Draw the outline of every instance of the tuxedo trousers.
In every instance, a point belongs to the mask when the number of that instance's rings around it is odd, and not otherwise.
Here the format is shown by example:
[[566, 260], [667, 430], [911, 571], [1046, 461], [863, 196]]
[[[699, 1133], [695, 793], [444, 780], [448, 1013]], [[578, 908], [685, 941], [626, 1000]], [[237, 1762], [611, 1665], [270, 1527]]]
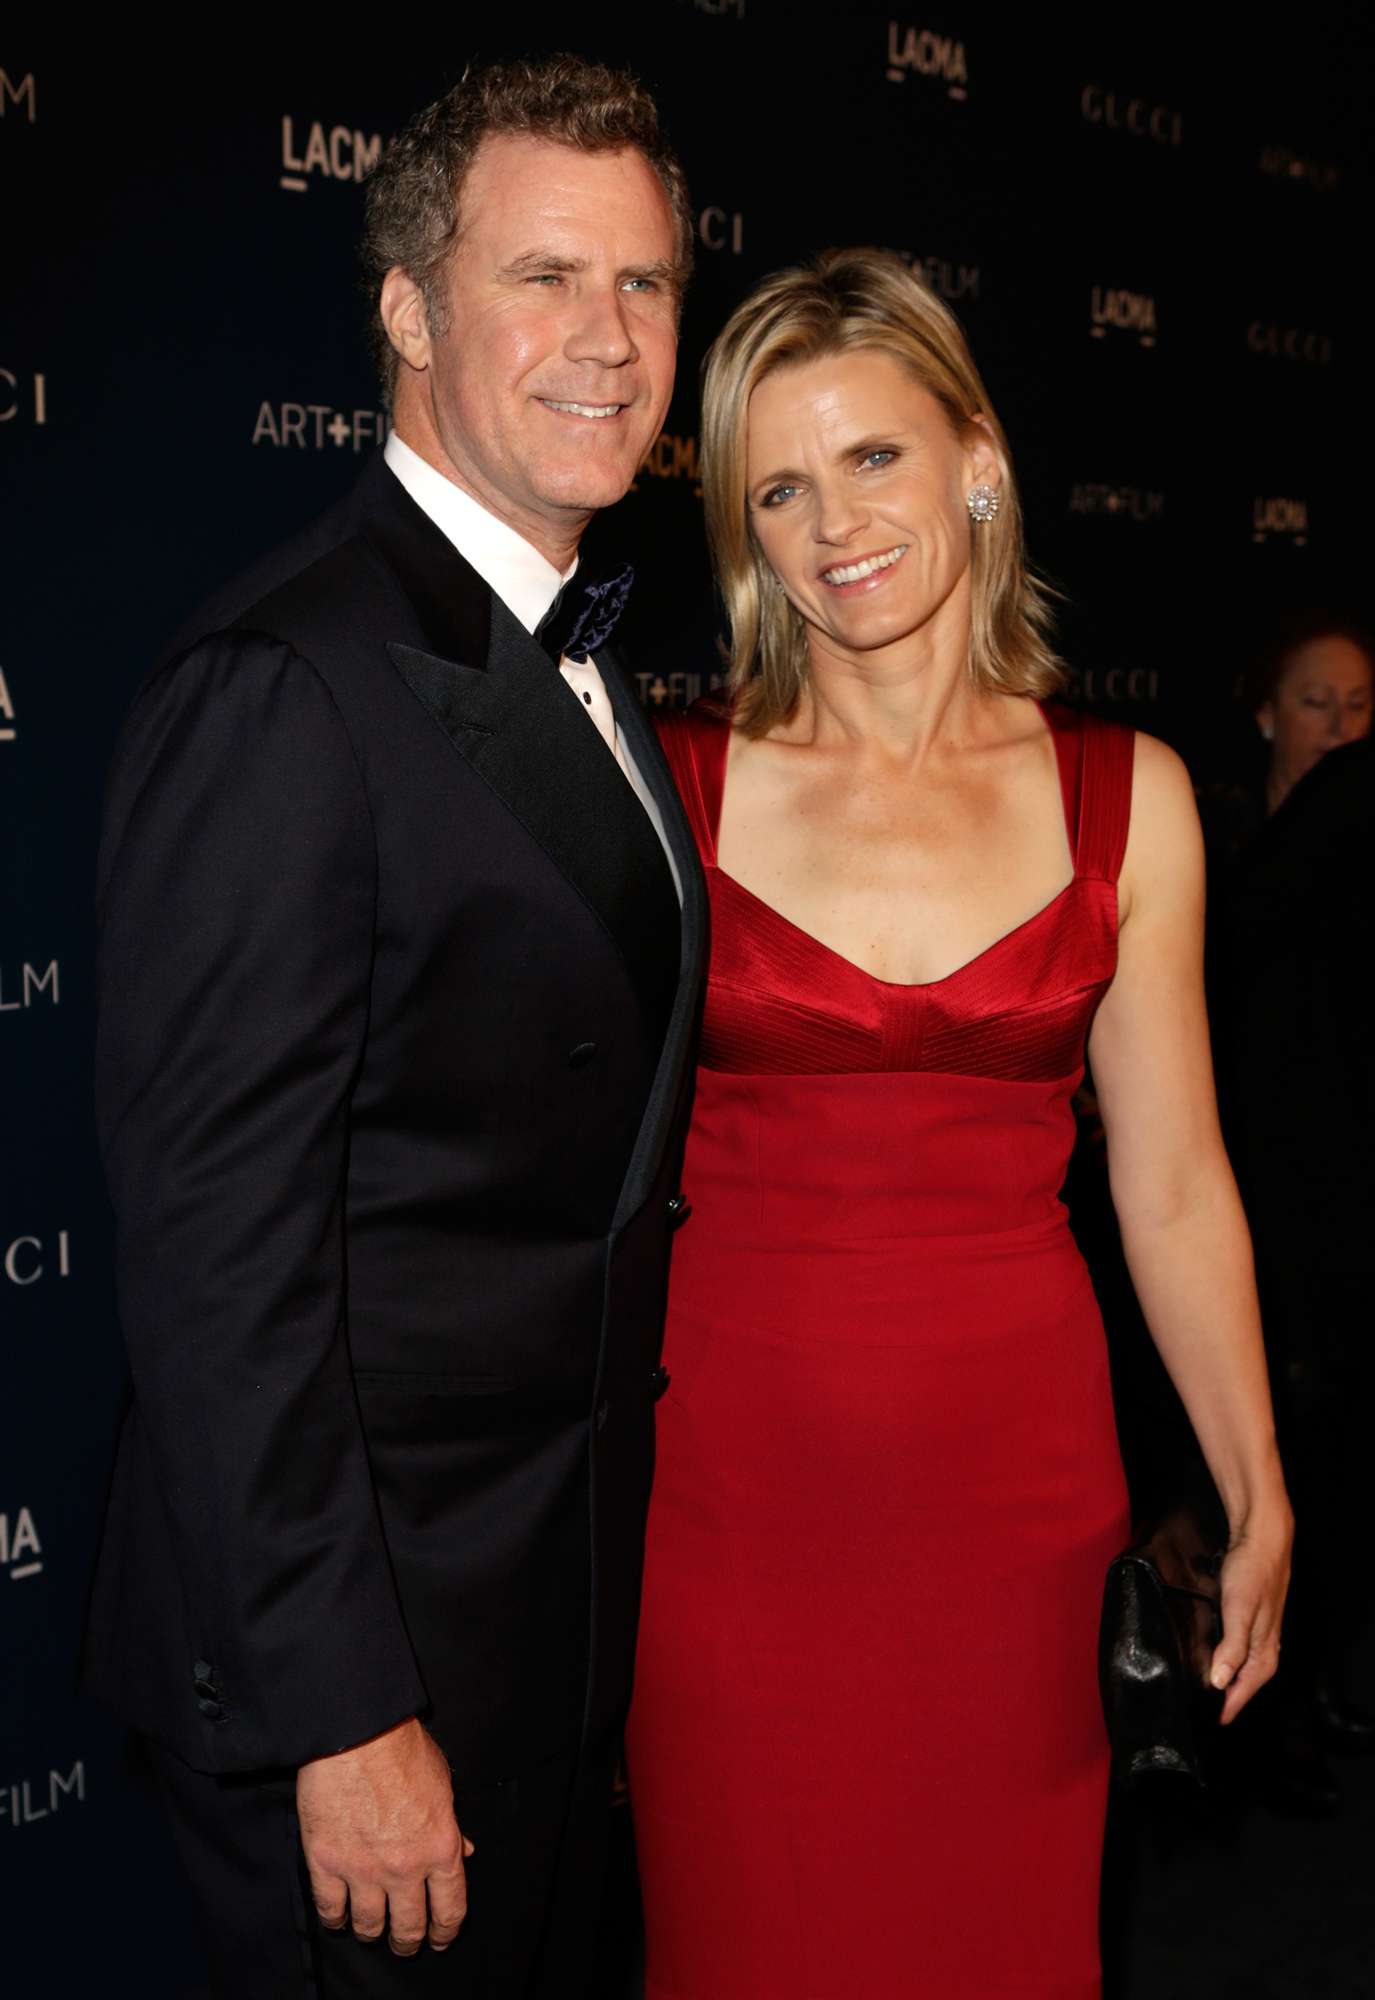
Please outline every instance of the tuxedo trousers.
[[426, 1946], [410, 1959], [393, 1954], [384, 1940], [367, 1943], [321, 1927], [313, 1905], [296, 1816], [294, 1772], [228, 1778], [198, 1773], [152, 1742], [145, 1745], [171, 1819], [175, 1842], [191, 1886], [207, 1952], [213, 2000], [407, 2000], [408, 1996], [445, 1995], [447, 2000], [585, 2000], [605, 1879], [615, 1751], [547, 1762], [503, 1781], [468, 1786], [455, 1776], [456, 1817], [476, 1849], [466, 1864], [469, 1912], [456, 1943], [441, 1953]]

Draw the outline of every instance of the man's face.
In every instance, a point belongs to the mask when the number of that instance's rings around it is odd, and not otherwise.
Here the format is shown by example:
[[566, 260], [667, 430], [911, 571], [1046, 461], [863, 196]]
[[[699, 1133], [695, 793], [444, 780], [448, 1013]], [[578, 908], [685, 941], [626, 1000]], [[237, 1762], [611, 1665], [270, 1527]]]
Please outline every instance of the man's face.
[[676, 233], [667, 195], [647, 160], [635, 150], [590, 154], [529, 137], [504, 135], [483, 141], [462, 190], [460, 236], [445, 276], [451, 323], [427, 341], [428, 391], [433, 425], [454, 474], [480, 501], [539, 546], [568, 545], [590, 514], [622, 498], [661, 427], [672, 390], [677, 338]]

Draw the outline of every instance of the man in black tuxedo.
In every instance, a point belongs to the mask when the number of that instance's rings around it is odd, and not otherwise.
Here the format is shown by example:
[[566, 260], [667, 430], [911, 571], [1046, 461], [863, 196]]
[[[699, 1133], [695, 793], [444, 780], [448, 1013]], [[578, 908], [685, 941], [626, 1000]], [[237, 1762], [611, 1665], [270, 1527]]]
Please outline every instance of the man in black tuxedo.
[[597, 586], [577, 619], [576, 547], [588, 519], [627, 490], [668, 406], [691, 230], [682, 177], [634, 80], [570, 57], [473, 72], [409, 125], [370, 183], [367, 239], [395, 430], [341, 506], [206, 606], [141, 690], [113, 762], [101, 870], [98, 1114], [117, 1220], [119, 1293], [133, 1376], [92, 1604], [86, 1677], [148, 1740], [204, 1916], [219, 1995], [576, 1995], [583, 1992], [614, 1758], [633, 1657], [664, 1291], [703, 961], [705, 910], [693, 844], [651, 732], [604, 639], [623, 584]]

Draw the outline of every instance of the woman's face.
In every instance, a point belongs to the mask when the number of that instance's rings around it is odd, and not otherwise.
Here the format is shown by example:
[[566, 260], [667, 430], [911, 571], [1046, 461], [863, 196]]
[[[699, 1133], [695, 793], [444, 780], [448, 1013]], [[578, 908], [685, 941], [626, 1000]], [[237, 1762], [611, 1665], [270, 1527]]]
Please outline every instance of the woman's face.
[[1272, 741], [1275, 772], [1289, 785], [1298, 782], [1329, 750], [1369, 733], [1371, 717], [1372, 666], [1359, 645], [1344, 636], [1329, 635], [1307, 641], [1289, 656], [1273, 696], [1256, 714], [1263, 733]]
[[1001, 467], [990, 437], [973, 427], [968, 443], [957, 438], [942, 405], [887, 353], [858, 350], [780, 369], [756, 386], [748, 406], [746, 466], [748, 515], [761, 550], [824, 652], [857, 661], [930, 625], [963, 647], [968, 632], [971, 531], [966, 495], [974, 483], [1001, 484]]

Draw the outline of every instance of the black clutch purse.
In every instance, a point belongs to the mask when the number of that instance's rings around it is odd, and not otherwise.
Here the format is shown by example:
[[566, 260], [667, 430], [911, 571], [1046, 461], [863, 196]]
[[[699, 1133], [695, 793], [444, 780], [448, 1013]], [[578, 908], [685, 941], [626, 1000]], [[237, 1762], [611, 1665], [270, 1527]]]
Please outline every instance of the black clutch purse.
[[1099, 1683], [1111, 1747], [1113, 1777], [1129, 1788], [1156, 1773], [1182, 1774], [1204, 1785], [1198, 1749], [1204, 1733], [1219, 1717], [1225, 1695], [1207, 1684], [1211, 1653], [1222, 1636], [1219, 1575], [1223, 1551], [1210, 1545], [1194, 1513], [1181, 1509], [1111, 1561], [1107, 1574], [1099, 1640]]

